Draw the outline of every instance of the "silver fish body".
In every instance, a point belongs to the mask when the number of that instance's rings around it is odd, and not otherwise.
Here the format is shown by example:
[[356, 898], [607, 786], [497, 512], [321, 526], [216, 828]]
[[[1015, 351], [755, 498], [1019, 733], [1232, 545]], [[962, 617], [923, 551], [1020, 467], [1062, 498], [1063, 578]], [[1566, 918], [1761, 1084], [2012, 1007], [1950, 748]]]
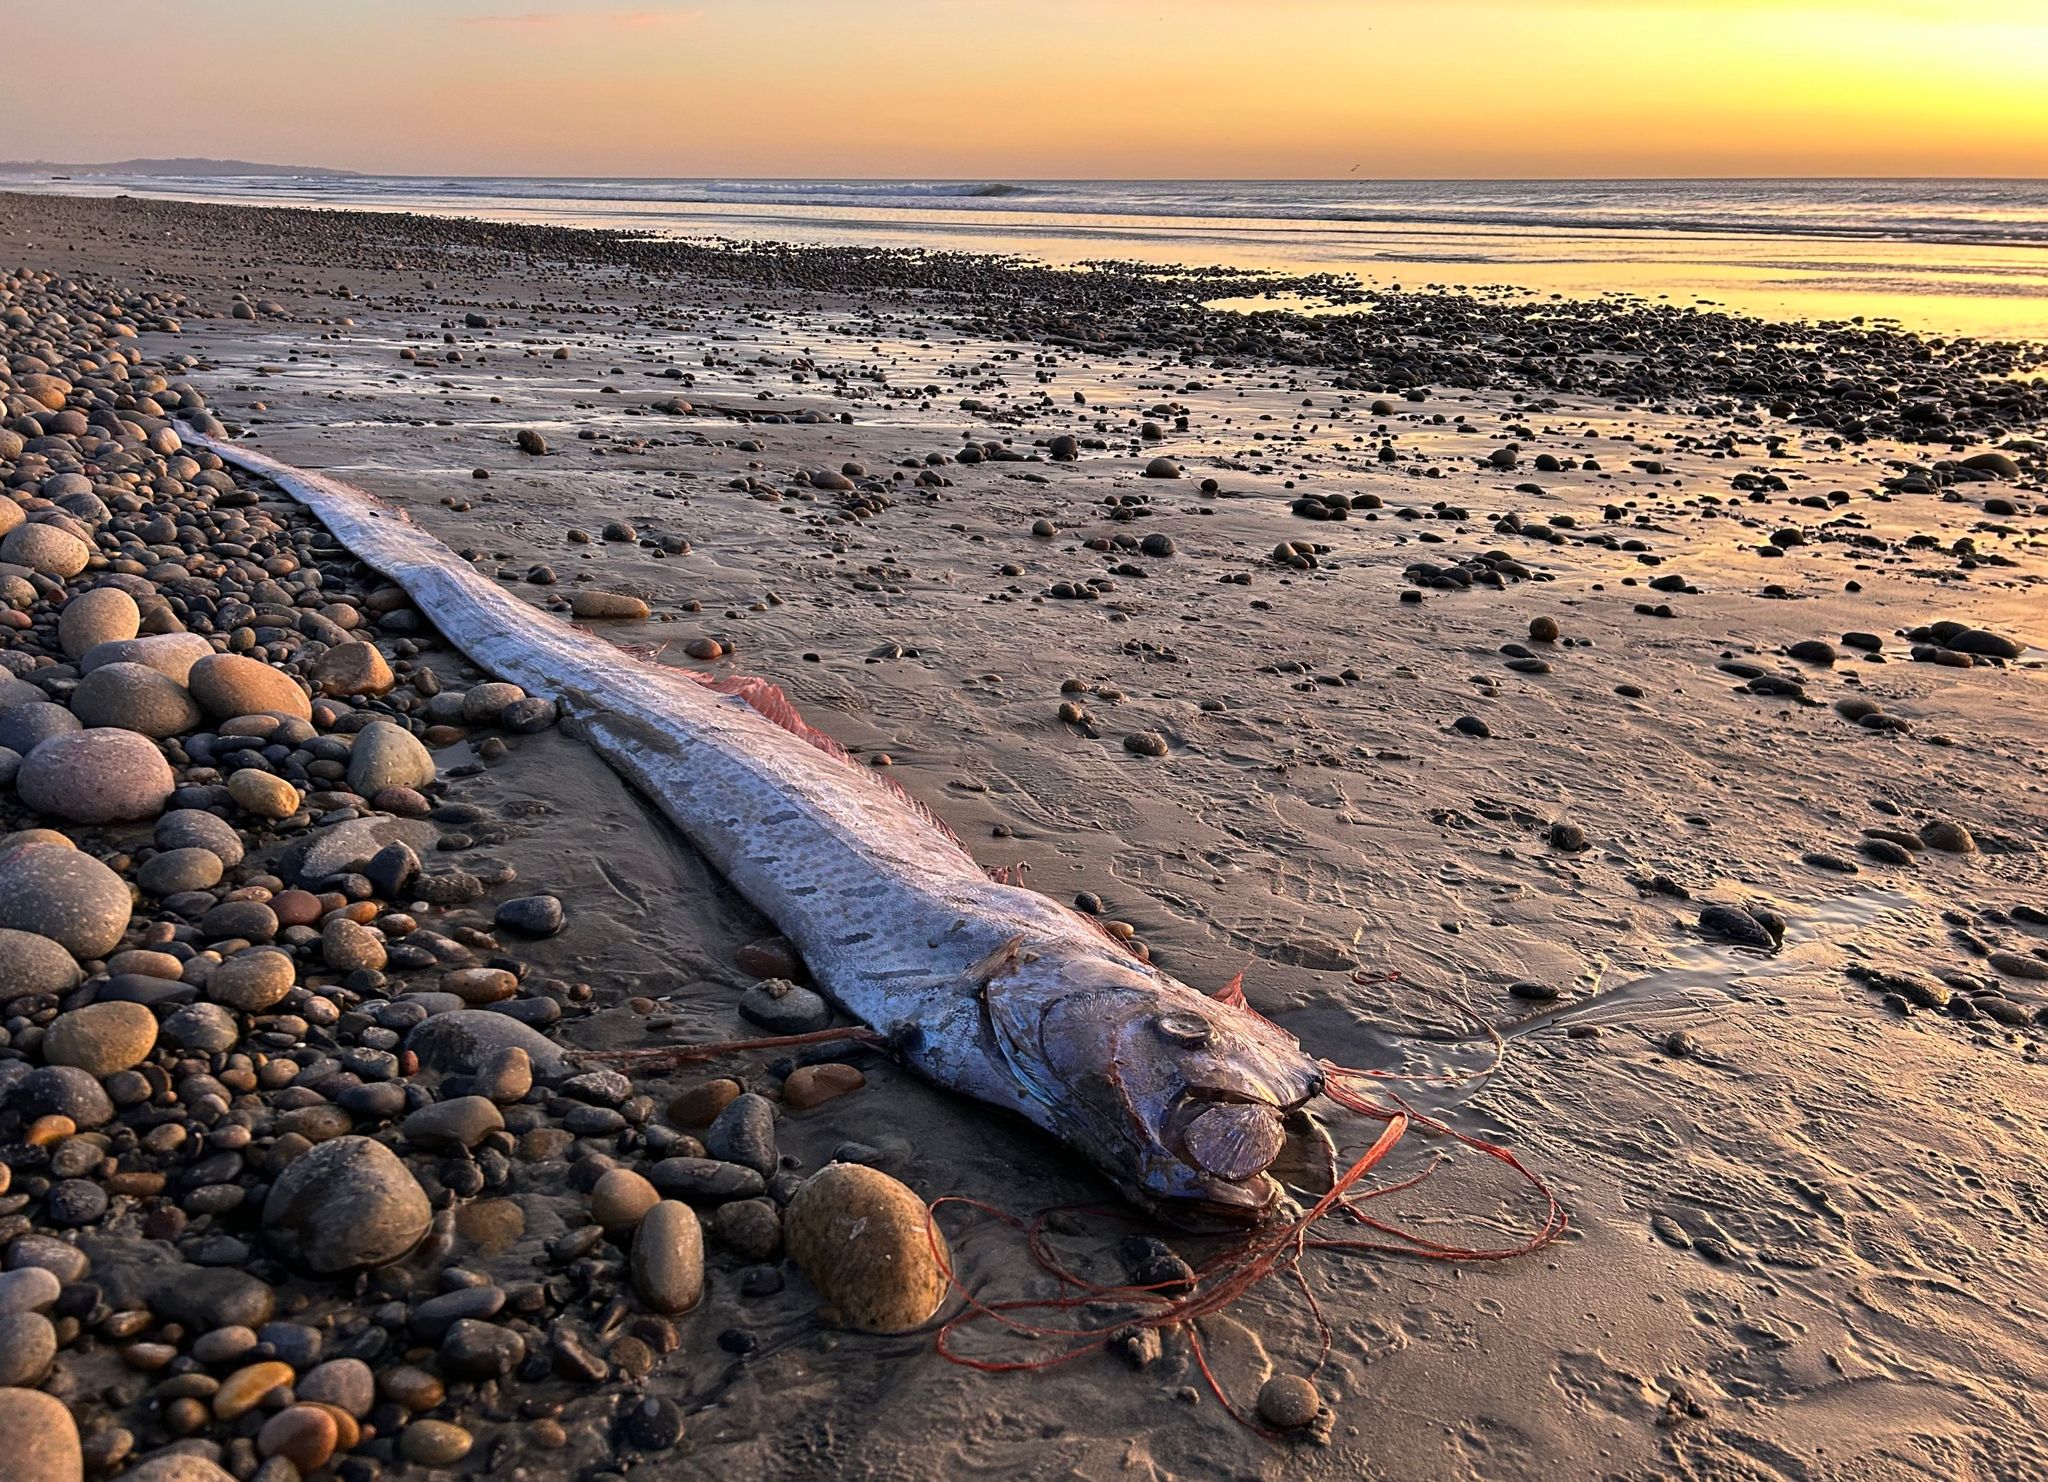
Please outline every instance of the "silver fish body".
[[1290, 1036], [1242, 1008], [1214, 1001], [1134, 957], [1085, 918], [1035, 891], [992, 881], [936, 819], [890, 784], [802, 735], [792, 714], [777, 720], [742, 696], [715, 691], [684, 672], [647, 663], [506, 593], [393, 506], [328, 476], [293, 468], [247, 448], [192, 434], [187, 439], [276, 484], [311, 509], [352, 552], [402, 586], [437, 627], [483, 669], [559, 702], [591, 744], [796, 945], [819, 988], [846, 1013], [891, 1036], [898, 1057], [932, 1083], [1022, 1115], [1082, 1153], [1136, 1202], [1189, 1224], [1252, 1224], [1273, 1211], [1281, 1192], [1265, 1171], [1280, 1149], [1282, 1115], [1321, 1089], [1321, 1070]]

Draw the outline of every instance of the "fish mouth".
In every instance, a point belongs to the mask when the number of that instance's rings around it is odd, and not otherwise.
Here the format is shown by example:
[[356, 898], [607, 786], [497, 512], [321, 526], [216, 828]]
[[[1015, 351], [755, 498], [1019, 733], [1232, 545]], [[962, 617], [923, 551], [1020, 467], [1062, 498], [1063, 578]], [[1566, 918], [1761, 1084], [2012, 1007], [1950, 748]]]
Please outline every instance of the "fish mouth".
[[1288, 1198], [1280, 1182], [1262, 1173], [1244, 1183], [1208, 1183], [1198, 1195], [1146, 1200], [1160, 1218], [1192, 1234], [1236, 1233], [1265, 1223]]
[[1239, 1230], [1262, 1223], [1285, 1197], [1284, 1188], [1266, 1173], [1284, 1148], [1283, 1108], [1260, 1096], [1232, 1088], [1198, 1087], [1189, 1089], [1178, 1100], [1161, 1128], [1163, 1149], [1173, 1161], [1170, 1169], [1184, 1179], [1192, 1176], [1192, 1186], [1186, 1194], [1158, 1194], [1148, 1201], [1160, 1216], [1189, 1231]]

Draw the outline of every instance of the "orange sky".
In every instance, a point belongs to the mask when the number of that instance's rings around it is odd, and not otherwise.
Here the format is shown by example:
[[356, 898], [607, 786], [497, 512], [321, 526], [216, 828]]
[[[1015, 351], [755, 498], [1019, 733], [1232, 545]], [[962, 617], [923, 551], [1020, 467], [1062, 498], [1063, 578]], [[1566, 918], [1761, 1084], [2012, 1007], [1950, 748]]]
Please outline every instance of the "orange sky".
[[[403, 173], [1012, 177], [1525, 176], [1928, 174], [2048, 176], [2048, 0], [1111, 0], [103, 0], [66, 11], [63, 65], [10, 68], [0, 156], [80, 160], [178, 154], [228, 156]], [[75, 64], [88, 57], [97, 81], [80, 94]]]

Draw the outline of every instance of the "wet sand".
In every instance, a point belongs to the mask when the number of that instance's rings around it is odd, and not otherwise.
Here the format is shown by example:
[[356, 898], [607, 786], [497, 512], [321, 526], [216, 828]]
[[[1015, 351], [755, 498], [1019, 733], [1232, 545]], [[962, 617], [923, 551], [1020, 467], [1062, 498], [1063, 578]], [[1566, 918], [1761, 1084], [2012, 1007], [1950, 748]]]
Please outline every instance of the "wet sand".
[[[393, 223], [271, 232], [263, 212], [10, 197], [0, 202], [0, 260], [186, 292], [218, 314], [143, 339], [150, 353], [189, 353], [213, 411], [271, 455], [383, 494], [537, 601], [586, 584], [645, 598], [652, 618], [605, 631], [670, 663], [773, 678], [823, 731], [877, 754], [991, 866], [1028, 863], [1030, 883], [1060, 898], [1091, 891], [1178, 977], [1218, 987], [1242, 969], [1248, 999], [1323, 1056], [1377, 1070], [1458, 1070], [1486, 1060], [1439, 994], [1499, 1028], [1510, 1055], [1483, 1085], [1413, 1090], [1417, 1106], [1517, 1150], [1560, 1191], [1574, 1229], [1537, 1257], [1481, 1267], [1311, 1255], [1304, 1268], [1334, 1328], [1321, 1437], [1274, 1446], [1231, 1422], [1202, 1388], [1181, 1342], [1141, 1373], [1106, 1355], [1041, 1375], [983, 1376], [945, 1364], [922, 1337], [870, 1339], [822, 1329], [800, 1278], [777, 1298], [744, 1299], [714, 1261], [709, 1298], [641, 1387], [683, 1407], [689, 1434], [657, 1474], [1152, 1476], [2022, 1477], [2042, 1472], [2041, 1027], [2048, 929], [2011, 912], [2048, 906], [2042, 756], [2047, 508], [2040, 444], [1955, 394], [1968, 373], [1935, 369], [1961, 446], [1795, 422], [1729, 386], [1621, 404], [1612, 374], [1548, 393], [1503, 371], [1516, 357], [1478, 322], [1467, 350], [1494, 374], [1420, 379], [1413, 399], [1285, 351], [1277, 330], [1220, 351], [1049, 331], [1028, 283], [965, 272], [948, 298], [828, 256], [803, 281], [471, 248]], [[739, 1034], [737, 947], [769, 931], [571, 737], [522, 737], [475, 782], [569, 908], [570, 929], [532, 952], [544, 971], [592, 983], [599, 1008], [559, 1032], [584, 1047]], [[925, 1197], [959, 1193], [1023, 1212], [1103, 1199], [1103, 1186], [1039, 1134], [923, 1086], [875, 1059], [864, 1090], [782, 1120], [783, 1148], [813, 1167], [853, 1138]], [[1217, 1374], [1238, 1398], [1316, 1359], [1315, 1325], [1298, 1292], [1273, 1282], [1211, 1328]], [[1388, 1207], [1406, 1224], [1464, 1244], [1512, 1240], [1536, 1211], [1485, 1161], [1463, 1154]], [[536, 1478], [604, 1464], [619, 1398], [553, 1381], [569, 1445], [516, 1460]], [[952, 1226], [964, 1277], [993, 1296], [1039, 1292], [1014, 1231], [967, 1220]], [[2015, 640], [2006, 662], [1913, 662], [1909, 631], [1947, 618]], [[583, 1218], [534, 1195], [522, 1239], [483, 1264], [530, 1277], [548, 1238]], [[1926, 1010], [1850, 974], [1860, 966], [2017, 1009]], [[1413, 569], [1498, 550], [1514, 563], [1499, 585], [1415, 585]], [[2002, 445], [2021, 477], [1950, 484], [1909, 471]], [[1783, 944], [1745, 949], [1698, 925], [1707, 906], [1752, 907]], [[883, 482], [859, 519], [809, 475], [853, 462]], [[1342, 492], [1347, 519], [1303, 519], [1298, 498]], [[1974, 852], [1923, 847], [1924, 827], [1966, 827]], [[1905, 725], [1876, 730], [1836, 708], [1861, 698]], [[958, 462], [967, 440], [1035, 457]], [[1341, 1145], [1361, 1148], [1375, 1129], [1332, 1117]], [[1788, 655], [1815, 638], [1836, 645], [1831, 666]], [[1064, 434], [1084, 440], [1074, 463], [1034, 444]], [[1421, 1140], [1385, 1176], [1421, 1170]], [[1841, 641], [1877, 634], [1881, 663]], [[643, 1087], [663, 1102], [695, 1074]]]

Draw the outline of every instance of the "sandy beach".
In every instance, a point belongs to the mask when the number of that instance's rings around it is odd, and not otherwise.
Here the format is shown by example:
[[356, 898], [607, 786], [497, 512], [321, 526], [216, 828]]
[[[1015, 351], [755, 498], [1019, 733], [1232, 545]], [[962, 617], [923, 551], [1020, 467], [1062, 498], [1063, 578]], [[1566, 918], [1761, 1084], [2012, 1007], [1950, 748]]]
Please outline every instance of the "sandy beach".
[[[298, 923], [289, 1025], [251, 1017], [100, 1076], [155, 1076], [93, 1128], [26, 1091], [62, 1018], [116, 997], [105, 947], [55, 990], [0, 988], [0, 1368], [18, 1271], [52, 1270], [38, 1380], [74, 1414], [92, 1473], [193, 1442], [245, 1481], [289, 1451], [258, 1442], [313, 1365], [351, 1355], [380, 1376], [352, 1456], [331, 1441], [306, 1475], [910, 1477], [1984, 1479], [2046, 1475], [2042, 1047], [2048, 1039], [2048, 442], [2048, 350], [1855, 325], [1778, 325], [1679, 308], [1356, 289], [1336, 279], [1069, 269], [931, 253], [704, 244], [424, 217], [1, 194], [1, 476], [22, 527], [83, 518], [90, 561], [70, 573], [0, 563], [12, 679], [74, 709], [84, 680], [59, 616], [111, 578], [125, 531], [163, 555], [192, 516], [63, 449], [26, 362], [53, 338], [22, 298], [121, 315], [129, 347], [251, 448], [393, 501], [506, 590], [567, 612], [580, 592], [638, 599], [647, 615], [591, 624], [653, 663], [769, 678], [823, 731], [934, 810], [982, 863], [1098, 913], [1185, 982], [1217, 990], [1241, 972], [1248, 1002], [1332, 1062], [1418, 1076], [1400, 1094], [1459, 1132], [1509, 1147], [1558, 1193], [1570, 1231], [1527, 1259], [1458, 1264], [1311, 1250], [1302, 1288], [1276, 1279], [1203, 1325], [1215, 1379], [1245, 1411], [1273, 1375], [1313, 1375], [1321, 1415], [1276, 1441], [1226, 1414], [1179, 1334], [1142, 1367], [1111, 1351], [1039, 1373], [984, 1374], [946, 1362], [927, 1330], [880, 1337], [821, 1322], [819, 1294], [773, 1240], [708, 1208], [701, 1305], [663, 1318], [636, 1299], [621, 1240], [578, 1242], [599, 1178], [704, 1146], [676, 1098], [730, 1076], [776, 1108], [765, 1203], [835, 1158], [1021, 1215], [1117, 1201], [1083, 1162], [1030, 1126], [922, 1083], [875, 1049], [830, 1051], [858, 1088], [806, 1106], [777, 1053], [635, 1077], [628, 1097], [536, 1087], [462, 1148], [397, 1131], [477, 1078], [411, 1057], [373, 1098], [362, 1056], [398, 1046], [397, 1001], [448, 968], [508, 972], [514, 1015], [565, 1049], [630, 1049], [760, 1033], [739, 1005], [777, 959], [764, 921], [567, 727], [442, 701], [487, 683], [316, 528], [247, 478], [211, 513], [274, 517], [299, 570], [320, 559], [407, 702], [347, 705], [266, 749], [301, 791], [266, 821], [225, 793], [218, 712], [160, 735], [182, 807], [221, 815], [249, 847], [184, 894], [144, 891], [118, 950], [210, 949], [202, 911], [308, 893], [278, 859], [309, 831], [390, 812], [288, 759], [387, 718], [430, 748], [418, 853], [482, 887], [420, 919], [471, 956], [391, 960], [352, 987], [319, 946], [340, 899]], [[280, 1255], [259, 1210], [306, 1144], [349, 1130], [407, 1155], [438, 1220], [423, 1252], [381, 1271], [323, 1277]], [[1495, 1161], [1418, 1133], [1373, 1178], [1434, 1174], [1378, 1206], [1383, 1216], [1452, 1246], [1514, 1245], [1543, 1206]], [[1050, 1294], [1015, 1228], [956, 1207], [940, 1215], [964, 1285], [990, 1299]], [[170, 850], [155, 818], [55, 819], [0, 788], [3, 829], [59, 828], [126, 882]], [[207, 643], [307, 674], [321, 658], [222, 605]], [[198, 1269], [252, 1277], [267, 1295], [196, 1312], [151, 1295]], [[1112, 1283], [1125, 1223], [1098, 1215], [1061, 1222], [1059, 1248]], [[1312, 317], [1208, 309], [1207, 301], [1311, 293], [1349, 310]], [[481, 1290], [474, 1347], [450, 1356], [442, 1297]], [[540, 895], [561, 903], [559, 932], [519, 936], [498, 910]], [[227, 1417], [220, 1381], [262, 1360], [288, 1369]], [[1316, 1116], [1354, 1157], [1380, 1129], [1330, 1106]], [[473, 1438], [456, 1457], [399, 1438], [427, 1421]], [[1003, 1357], [1058, 1349], [972, 1330], [961, 1346]], [[215, 562], [252, 559], [250, 539], [206, 527]], [[81, 1219], [52, 1204], [74, 1182], [102, 1191]], [[1160, 1231], [1195, 1263], [1220, 1246]], [[250, 1332], [193, 1358], [210, 1326]]]

